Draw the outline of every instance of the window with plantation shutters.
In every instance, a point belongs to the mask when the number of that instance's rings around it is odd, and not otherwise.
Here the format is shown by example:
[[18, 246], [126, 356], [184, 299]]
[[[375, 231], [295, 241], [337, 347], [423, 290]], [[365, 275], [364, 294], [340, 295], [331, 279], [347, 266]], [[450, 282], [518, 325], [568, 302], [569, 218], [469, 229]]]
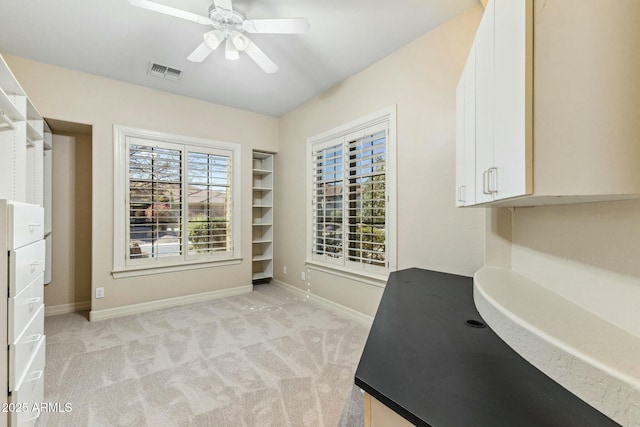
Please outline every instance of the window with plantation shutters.
[[308, 246], [309, 250], [308, 263], [328, 266], [332, 268], [360, 273], [384, 274], [395, 267], [395, 198], [392, 191], [395, 178], [394, 157], [394, 137], [390, 130], [395, 128], [395, 110], [385, 112], [372, 120], [360, 121], [310, 139], [308, 143], [310, 159], [309, 178], [311, 199], [309, 219]]
[[239, 177], [237, 145], [116, 127], [117, 148], [116, 153], [117, 184], [116, 201], [124, 195], [124, 203], [116, 204], [115, 230], [123, 234], [116, 238], [114, 253], [114, 271], [140, 268], [187, 265], [232, 259], [239, 257], [239, 229], [238, 196], [234, 186]]

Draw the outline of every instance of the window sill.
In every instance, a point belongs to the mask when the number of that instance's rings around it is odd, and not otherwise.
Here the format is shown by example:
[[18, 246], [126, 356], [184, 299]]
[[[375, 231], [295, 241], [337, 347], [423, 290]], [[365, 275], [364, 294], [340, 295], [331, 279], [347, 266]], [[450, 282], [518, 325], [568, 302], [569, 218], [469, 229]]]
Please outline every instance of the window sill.
[[319, 271], [341, 277], [379, 287], [384, 287], [388, 279], [388, 275], [363, 271], [355, 271], [351, 269], [339, 266], [326, 264], [312, 260], [306, 260], [305, 263], [308, 269]]
[[114, 279], [168, 273], [199, 269], [224, 266], [235, 265], [242, 263], [242, 258], [228, 258], [220, 261], [193, 262], [175, 265], [159, 266], [138, 266], [128, 267], [125, 269], [113, 270], [111, 273]]

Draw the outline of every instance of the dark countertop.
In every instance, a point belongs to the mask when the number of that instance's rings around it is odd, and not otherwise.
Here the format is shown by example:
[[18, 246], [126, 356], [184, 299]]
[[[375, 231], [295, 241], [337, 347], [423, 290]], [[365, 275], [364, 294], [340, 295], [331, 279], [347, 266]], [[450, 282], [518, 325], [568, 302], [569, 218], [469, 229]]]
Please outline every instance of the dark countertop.
[[472, 278], [413, 268], [392, 273], [388, 281], [355, 375], [356, 385], [417, 426], [446, 427], [598, 427], [619, 425], [556, 383], [516, 353], [488, 327], [480, 328], [467, 326], [464, 321], [471, 320], [483, 321], [473, 303]]

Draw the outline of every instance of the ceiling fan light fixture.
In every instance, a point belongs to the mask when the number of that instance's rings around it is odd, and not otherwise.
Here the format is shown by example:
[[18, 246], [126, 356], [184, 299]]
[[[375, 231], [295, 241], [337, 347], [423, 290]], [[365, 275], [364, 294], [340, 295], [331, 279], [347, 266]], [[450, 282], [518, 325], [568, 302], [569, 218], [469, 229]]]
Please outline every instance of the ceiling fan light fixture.
[[248, 38], [239, 32], [238, 31], [234, 31], [230, 34], [230, 38], [235, 48], [239, 51], [244, 51], [248, 46], [250, 42]]
[[219, 30], [213, 30], [204, 34], [203, 36], [205, 44], [211, 49], [214, 50], [225, 40], [225, 36], [223, 32]]
[[238, 60], [239, 58], [239, 53], [238, 51], [231, 40], [231, 39], [227, 38], [225, 46], [225, 58], [228, 60]]

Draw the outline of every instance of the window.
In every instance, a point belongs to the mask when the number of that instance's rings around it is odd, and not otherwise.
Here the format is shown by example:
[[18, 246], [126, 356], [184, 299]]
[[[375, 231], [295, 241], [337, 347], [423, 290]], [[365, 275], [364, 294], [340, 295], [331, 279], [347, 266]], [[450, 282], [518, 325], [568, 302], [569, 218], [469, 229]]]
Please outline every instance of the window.
[[381, 112], [312, 138], [308, 139], [309, 166], [308, 177], [311, 207], [308, 213], [308, 263], [316, 264], [371, 276], [384, 275], [395, 268], [395, 146], [395, 107]]
[[239, 190], [234, 184], [238, 179], [239, 145], [183, 137], [115, 126], [116, 147], [115, 170], [116, 175], [114, 267], [114, 275], [121, 271], [199, 265], [203, 263], [227, 261], [239, 258], [240, 229], [239, 224]]

